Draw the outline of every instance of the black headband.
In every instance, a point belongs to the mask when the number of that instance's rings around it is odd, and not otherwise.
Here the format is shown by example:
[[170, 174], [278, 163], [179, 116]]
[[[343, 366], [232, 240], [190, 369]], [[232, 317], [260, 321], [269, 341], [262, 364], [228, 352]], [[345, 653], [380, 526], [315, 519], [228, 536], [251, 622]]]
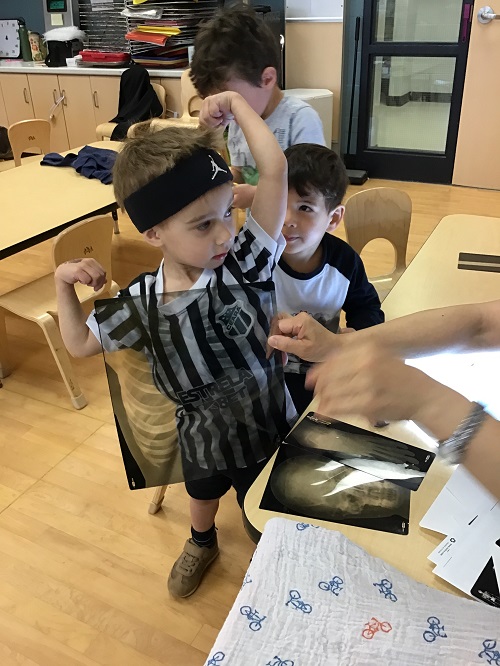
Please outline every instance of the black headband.
[[188, 157], [179, 162], [172, 168], [148, 183], [125, 199], [124, 204], [126, 210], [133, 223], [140, 232], [144, 232], [178, 212], [210, 190], [232, 180], [232, 174], [227, 164], [215, 150], [201, 148]]

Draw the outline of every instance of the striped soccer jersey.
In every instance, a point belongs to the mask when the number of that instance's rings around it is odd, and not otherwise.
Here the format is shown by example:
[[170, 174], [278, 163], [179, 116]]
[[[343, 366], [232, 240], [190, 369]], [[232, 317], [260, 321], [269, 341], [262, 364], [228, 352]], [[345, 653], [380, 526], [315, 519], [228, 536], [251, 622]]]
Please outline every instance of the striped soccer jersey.
[[192, 479], [213, 474], [220, 470], [248, 467], [268, 458], [275, 450], [278, 435], [284, 435], [289, 427], [287, 419], [293, 419], [295, 413], [284, 384], [283, 370], [278, 353], [266, 360], [266, 345], [271, 319], [274, 314], [274, 284], [271, 279], [276, 260], [282, 249], [282, 243], [277, 243], [249, 216], [222, 266], [214, 270], [205, 270], [191, 289], [163, 300], [163, 264], [153, 273], [142, 274], [114, 299], [107, 301], [90, 316], [87, 323], [107, 352], [131, 347], [144, 353], [149, 361], [157, 389], [177, 404], [176, 415], [185, 476]]

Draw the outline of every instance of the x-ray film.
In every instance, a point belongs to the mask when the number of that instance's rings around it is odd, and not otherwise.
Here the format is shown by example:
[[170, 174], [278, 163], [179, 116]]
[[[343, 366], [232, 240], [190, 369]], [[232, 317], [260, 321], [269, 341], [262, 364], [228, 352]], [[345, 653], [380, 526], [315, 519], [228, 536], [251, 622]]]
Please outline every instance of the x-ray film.
[[95, 315], [103, 347], [113, 408], [130, 488], [141, 488], [209, 477], [228, 470], [250, 467], [270, 457], [295, 416], [293, 408], [287, 412], [281, 354], [268, 352], [267, 341], [274, 312], [274, 288], [271, 282], [232, 287], [221, 284], [174, 294], [145, 293], [138, 297], [124, 296], [97, 302]]
[[435, 457], [434, 453], [352, 425], [313, 413], [309, 413], [286, 438], [286, 442], [310, 451], [314, 450], [328, 459], [340, 462], [354, 469], [368, 473], [380, 479], [389, 480], [393, 483], [412, 490], [417, 490]]
[[261, 509], [348, 525], [404, 535], [409, 534], [410, 490], [387, 480], [378, 479], [372, 475], [345, 465], [316, 451], [308, 451], [303, 447], [297, 447], [286, 443], [281, 445], [272, 468], [260, 505]]

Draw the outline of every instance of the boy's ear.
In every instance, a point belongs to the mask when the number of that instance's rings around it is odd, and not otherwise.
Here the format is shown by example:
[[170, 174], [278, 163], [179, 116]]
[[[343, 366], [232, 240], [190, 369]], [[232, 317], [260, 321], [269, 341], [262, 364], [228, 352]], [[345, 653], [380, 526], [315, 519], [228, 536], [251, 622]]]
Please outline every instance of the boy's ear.
[[277, 73], [276, 68], [269, 66], [264, 69], [261, 76], [261, 87], [269, 89], [274, 88], [277, 82]]
[[338, 227], [342, 220], [344, 215], [345, 210], [345, 206], [339, 204], [330, 214], [330, 222], [328, 226], [326, 231], [332, 232]]
[[161, 241], [156, 231], [156, 227], [152, 227], [152, 228], [142, 232], [144, 239], [150, 244], [155, 247], [161, 247]]

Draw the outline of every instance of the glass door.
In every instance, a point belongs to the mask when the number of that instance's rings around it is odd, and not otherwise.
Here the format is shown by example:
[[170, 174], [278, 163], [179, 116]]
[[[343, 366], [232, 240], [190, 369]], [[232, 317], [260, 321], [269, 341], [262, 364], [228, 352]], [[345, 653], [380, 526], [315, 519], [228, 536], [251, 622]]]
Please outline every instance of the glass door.
[[362, 38], [360, 96], [358, 136], [355, 164], [356, 168], [366, 169], [371, 177], [376, 177], [444, 183], [451, 183], [456, 145], [473, 5], [471, 0], [365, 0]]

